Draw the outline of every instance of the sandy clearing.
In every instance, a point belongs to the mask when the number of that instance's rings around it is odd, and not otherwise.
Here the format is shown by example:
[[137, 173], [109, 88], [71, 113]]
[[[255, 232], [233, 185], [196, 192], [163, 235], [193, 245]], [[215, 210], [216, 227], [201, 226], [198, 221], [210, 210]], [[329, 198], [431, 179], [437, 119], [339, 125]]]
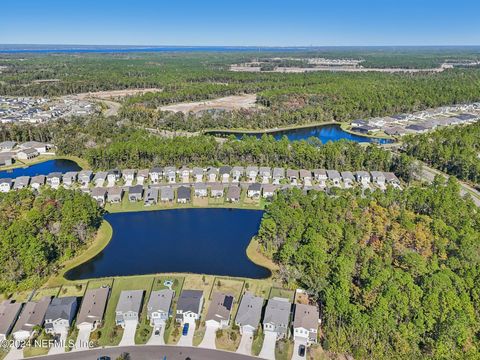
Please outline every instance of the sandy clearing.
[[159, 109], [163, 111], [181, 112], [185, 113], [192, 112], [197, 112], [212, 109], [223, 109], [229, 111], [242, 108], [246, 109], [256, 107], [256, 94], [247, 94], [243, 95], [239, 95], [229, 96], [221, 98], [210, 100], [196, 102], [186, 103], [182, 103], [164, 106]]
[[123, 97], [143, 94], [151, 92], [152, 93], [164, 91], [159, 88], [144, 88], [142, 89], [133, 89], [113, 90], [93, 92], [84, 93], [80, 93], [76, 95], [78, 97], [82, 99], [90, 98], [105, 99], [110, 99]]

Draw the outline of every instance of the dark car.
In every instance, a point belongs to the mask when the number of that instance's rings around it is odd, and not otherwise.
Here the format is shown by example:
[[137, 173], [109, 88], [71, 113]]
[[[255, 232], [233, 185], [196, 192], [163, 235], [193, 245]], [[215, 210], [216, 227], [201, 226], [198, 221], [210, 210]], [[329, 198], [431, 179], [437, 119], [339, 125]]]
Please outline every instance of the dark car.
[[298, 355], [301, 357], [305, 357], [305, 352], [306, 350], [305, 345], [301, 345], [299, 346]]
[[188, 334], [189, 326], [189, 325], [187, 322], [186, 325], [185, 323], [182, 331], [182, 335], [185, 336]]
[[112, 359], [108, 356], [100, 356], [102, 357], [98, 357], [97, 360], [110, 360]]

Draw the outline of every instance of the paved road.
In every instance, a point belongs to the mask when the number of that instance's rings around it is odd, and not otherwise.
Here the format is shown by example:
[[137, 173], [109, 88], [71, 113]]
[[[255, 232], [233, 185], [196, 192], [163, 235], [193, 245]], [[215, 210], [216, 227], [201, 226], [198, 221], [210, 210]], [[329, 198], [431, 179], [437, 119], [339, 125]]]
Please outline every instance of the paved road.
[[116, 358], [124, 352], [129, 353], [132, 360], [162, 360], [166, 357], [167, 360], [184, 360], [188, 358], [192, 360], [252, 360], [258, 358], [230, 352], [192, 347], [166, 346], [134, 346], [132, 347], [115, 347], [106, 349], [92, 350], [77, 352], [73, 352], [57, 355], [38, 357], [35, 359], [52, 360], [73, 360], [96, 359], [100, 356], [108, 356], [112, 359]]
[[[440, 175], [448, 179], [448, 175], [438, 170], [432, 168], [423, 163], [420, 163], [422, 169], [419, 175], [420, 178], [428, 182], [432, 182], [436, 175]], [[476, 190], [467, 184], [463, 182], [459, 181], [460, 189], [460, 194], [463, 196], [469, 194], [475, 204], [480, 208], [480, 192]]]

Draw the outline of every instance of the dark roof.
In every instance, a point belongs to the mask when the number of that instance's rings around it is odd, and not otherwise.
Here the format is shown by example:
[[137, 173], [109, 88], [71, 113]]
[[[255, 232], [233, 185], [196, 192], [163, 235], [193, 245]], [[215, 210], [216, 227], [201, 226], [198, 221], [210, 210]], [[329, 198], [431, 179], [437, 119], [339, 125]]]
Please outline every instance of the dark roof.
[[250, 184], [248, 188], [249, 191], [260, 191], [261, 189], [261, 184], [257, 183], [252, 183], [254, 184]]
[[56, 319], [65, 319], [69, 320], [71, 318], [72, 314], [76, 309], [77, 303], [77, 297], [70, 297], [54, 298], [48, 307], [45, 317], [47, 319], [55, 320]]
[[177, 197], [180, 199], [185, 199], [189, 200], [191, 197], [191, 191], [189, 187], [184, 186], [180, 186], [177, 190]]
[[227, 198], [231, 198], [236, 199], [240, 198], [241, 191], [240, 187], [236, 186], [229, 186], [227, 192]]
[[142, 185], [137, 185], [133, 186], [130, 186], [129, 189], [129, 194], [138, 194], [142, 195], [144, 190]]
[[196, 313], [199, 309], [202, 297], [203, 297], [203, 292], [200, 290], [183, 290], [178, 300], [177, 305], [177, 309], [183, 312], [190, 311]]

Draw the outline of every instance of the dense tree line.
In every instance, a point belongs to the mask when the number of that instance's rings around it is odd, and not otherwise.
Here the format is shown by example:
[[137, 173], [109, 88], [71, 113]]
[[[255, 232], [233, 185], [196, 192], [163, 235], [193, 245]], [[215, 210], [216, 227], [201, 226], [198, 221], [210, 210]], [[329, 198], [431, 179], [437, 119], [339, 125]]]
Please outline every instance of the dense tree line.
[[316, 138], [312, 138], [307, 141], [290, 142], [286, 137], [279, 141], [266, 135], [259, 139], [247, 136], [240, 140], [232, 137], [219, 142], [212, 136], [202, 135], [188, 137], [184, 136], [162, 137], [137, 127], [133, 124], [113, 117], [108, 118], [94, 116], [83, 118], [76, 118], [69, 121], [62, 120], [36, 126], [28, 125], [0, 125], [0, 141], [11, 139], [19, 142], [28, 140], [51, 141], [56, 145], [59, 154], [74, 155], [86, 158], [94, 169], [129, 168], [151, 167], [157, 165], [198, 166], [229, 164], [278, 166], [309, 169], [324, 168], [343, 170], [370, 170], [393, 171], [408, 182], [415, 170], [411, 157], [404, 154], [395, 158], [390, 152], [373, 145], [364, 146], [354, 142], [345, 141], [323, 144]]
[[[225, 53], [106, 54], [60, 55], [21, 55], [21, 60], [12, 55], [2, 55], [8, 59], [0, 59], [0, 65], [6, 66], [0, 75], [0, 95], [23, 95], [53, 96], [103, 90], [137, 88], [162, 88], [161, 92], [132, 96], [124, 100], [124, 110], [121, 116], [140, 118], [145, 110], [151, 111], [156, 125], [162, 128], [194, 131], [210, 128], [262, 128], [336, 120], [345, 121], [360, 117], [373, 117], [413, 111], [437, 106], [475, 101], [479, 100], [480, 69], [471, 68], [449, 70], [441, 73], [393, 74], [373, 72], [365, 73], [314, 72], [305, 74], [229, 72], [230, 64], [253, 60], [260, 55], [250, 53]], [[426, 61], [443, 61], [448, 57], [452, 59], [476, 59], [476, 55], [467, 51], [459, 51], [456, 55], [449, 52], [441, 53], [391, 53], [352, 51], [335, 51], [295, 53], [295, 57], [309, 56], [335, 58], [356, 58], [391, 66], [394, 61], [420, 66]], [[263, 107], [258, 111], [212, 112], [191, 115], [169, 114], [157, 111], [160, 106], [174, 103], [204, 100], [243, 93], [258, 94], [258, 104]], [[273, 63], [287, 64], [306, 63], [298, 60], [287, 60], [293, 53], [261, 53], [261, 58], [286, 57]], [[53, 80], [49, 82], [38, 82], [38, 80]]]
[[102, 213], [96, 203], [89, 195], [61, 188], [60, 190], [45, 189], [37, 196], [28, 189], [6, 193], [0, 193], [0, 292], [27, 289], [38, 286], [49, 275], [56, 270], [59, 263], [76, 255], [92, 237], [100, 225]]
[[439, 177], [427, 187], [412, 186], [400, 192], [389, 188], [385, 193], [362, 194], [352, 191], [340, 191], [334, 198], [321, 192], [312, 192], [306, 195], [297, 190], [279, 193], [264, 215], [258, 237], [266, 254], [274, 259], [280, 266], [280, 276], [286, 284], [307, 289], [320, 303], [324, 349], [340, 353], [348, 353], [356, 358], [383, 359], [477, 359], [479, 353], [480, 307], [480, 215], [474, 203], [460, 198], [458, 183], [452, 178], [447, 182]]
[[480, 184], [480, 123], [471, 124], [471, 125], [441, 128], [435, 131], [415, 136], [409, 136], [404, 138], [404, 151], [409, 154], [423, 161], [429, 165], [459, 178], [476, 184]]

